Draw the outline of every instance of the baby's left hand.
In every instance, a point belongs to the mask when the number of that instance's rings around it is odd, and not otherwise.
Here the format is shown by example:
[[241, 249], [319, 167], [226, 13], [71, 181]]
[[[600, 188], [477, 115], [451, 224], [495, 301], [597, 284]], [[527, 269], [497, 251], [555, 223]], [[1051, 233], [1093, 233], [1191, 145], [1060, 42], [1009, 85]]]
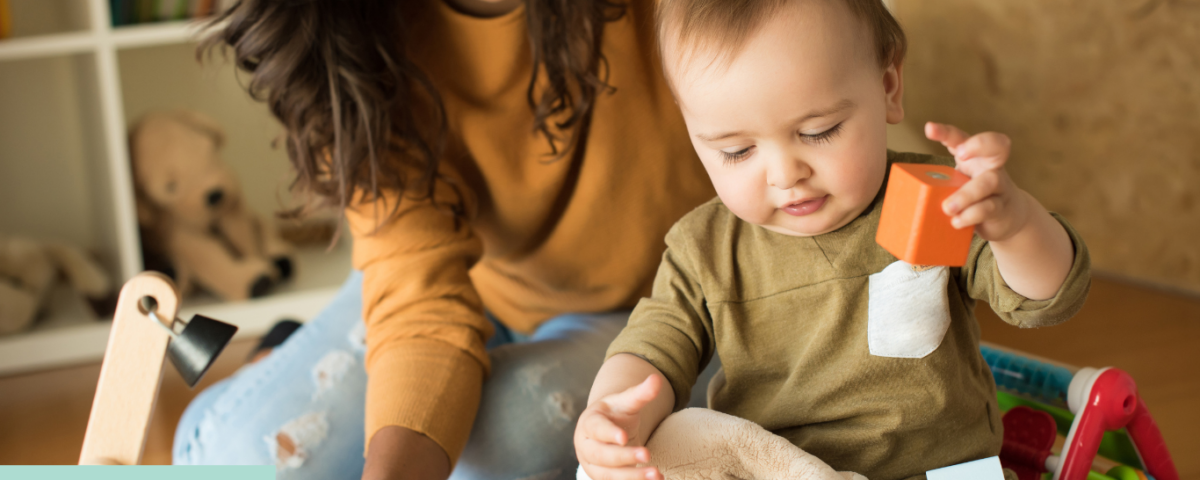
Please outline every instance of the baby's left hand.
[[955, 158], [957, 170], [972, 178], [955, 193], [946, 198], [942, 205], [943, 211], [951, 217], [952, 225], [957, 228], [976, 227], [976, 233], [983, 239], [989, 241], [1001, 241], [1009, 238], [1019, 231], [1030, 221], [1032, 205], [1028, 194], [1016, 186], [1004, 168], [1009, 156], [1011, 142], [1007, 136], [997, 132], [986, 132], [970, 136], [954, 126], [929, 122], [925, 125], [925, 134], [930, 139], [942, 143]]

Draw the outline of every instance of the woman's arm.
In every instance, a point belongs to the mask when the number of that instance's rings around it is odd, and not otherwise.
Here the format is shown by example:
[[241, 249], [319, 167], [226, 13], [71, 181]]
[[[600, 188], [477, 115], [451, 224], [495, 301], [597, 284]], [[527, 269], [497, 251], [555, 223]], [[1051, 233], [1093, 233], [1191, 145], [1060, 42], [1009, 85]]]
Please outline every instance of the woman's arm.
[[450, 460], [445, 451], [435, 442], [429, 438], [410, 429], [398, 426], [387, 426], [377, 431], [370, 441], [362, 480], [381, 480], [399, 478], [402, 471], [405, 480], [446, 480], [451, 472]]
[[[363, 272], [363, 316], [366, 327], [366, 370], [368, 374], [365, 421], [369, 470], [364, 470], [364, 478], [397, 478], [417, 471], [444, 478], [464, 448], [480, 402], [483, 380], [490, 365], [484, 343], [494, 330], [483, 315], [483, 307], [468, 272], [482, 254], [482, 244], [463, 217], [458, 219], [446, 206], [473, 204], [446, 180], [455, 176], [448, 165], [443, 164], [431, 200], [386, 193], [383, 199], [355, 204], [345, 212], [354, 238], [353, 264]], [[436, 447], [436, 455], [430, 454], [431, 444]]]

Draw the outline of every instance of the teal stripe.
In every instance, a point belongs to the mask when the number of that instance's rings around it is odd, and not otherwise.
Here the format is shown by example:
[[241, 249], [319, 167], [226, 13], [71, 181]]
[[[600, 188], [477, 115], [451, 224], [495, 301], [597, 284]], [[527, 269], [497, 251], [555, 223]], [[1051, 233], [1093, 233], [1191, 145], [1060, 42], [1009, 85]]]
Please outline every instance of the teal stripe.
[[88, 466], [0, 466], [0, 478], [7, 480], [160, 480], [164, 479], [179, 480], [275, 480], [275, 466], [92, 466]]

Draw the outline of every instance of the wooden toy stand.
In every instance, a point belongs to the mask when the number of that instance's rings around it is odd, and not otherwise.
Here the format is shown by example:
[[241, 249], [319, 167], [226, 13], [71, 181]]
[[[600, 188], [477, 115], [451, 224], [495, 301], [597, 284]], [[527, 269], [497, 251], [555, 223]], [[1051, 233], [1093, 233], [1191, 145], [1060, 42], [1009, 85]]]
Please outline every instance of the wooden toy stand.
[[172, 320], [176, 318], [180, 295], [172, 281], [165, 276], [154, 272], [145, 272], [134, 277], [125, 284], [121, 291], [116, 309], [79, 461], [80, 465], [136, 465], [140, 463], [151, 417], [157, 399], [167, 347], [172, 336], [164, 329], [156, 324], [139, 302], [144, 296], [151, 296], [157, 303], [156, 315], [160, 318]]

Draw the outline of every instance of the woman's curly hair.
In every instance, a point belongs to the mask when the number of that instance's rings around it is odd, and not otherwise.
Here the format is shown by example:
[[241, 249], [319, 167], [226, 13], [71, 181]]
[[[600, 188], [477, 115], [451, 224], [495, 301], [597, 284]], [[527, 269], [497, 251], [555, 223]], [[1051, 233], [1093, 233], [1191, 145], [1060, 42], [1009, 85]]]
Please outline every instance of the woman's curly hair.
[[[314, 196], [325, 206], [347, 207], [352, 201], [374, 201], [385, 191], [421, 198], [431, 197], [448, 125], [444, 105], [430, 78], [406, 56], [410, 41], [405, 16], [407, 0], [242, 0], [208, 24], [215, 28], [196, 49], [199, 59], [228, 45], [238, 68], [250, 74], [247, 90], [254, 99], [265, 102], [286, 130], [286, 150], [296, 173], [291, 189]], [[625, 5], [608, 0], [525, 0], [534, 65], [527, 91], [528, 103], [536, 118], [531, 128], [543, 136], [559, 159], [584, 136], [597, 95], [611, 89], [600, 47], [605, 24], [624, 16]], [[545, 79], [544, 87], [535, 88], [539, 75]]]

